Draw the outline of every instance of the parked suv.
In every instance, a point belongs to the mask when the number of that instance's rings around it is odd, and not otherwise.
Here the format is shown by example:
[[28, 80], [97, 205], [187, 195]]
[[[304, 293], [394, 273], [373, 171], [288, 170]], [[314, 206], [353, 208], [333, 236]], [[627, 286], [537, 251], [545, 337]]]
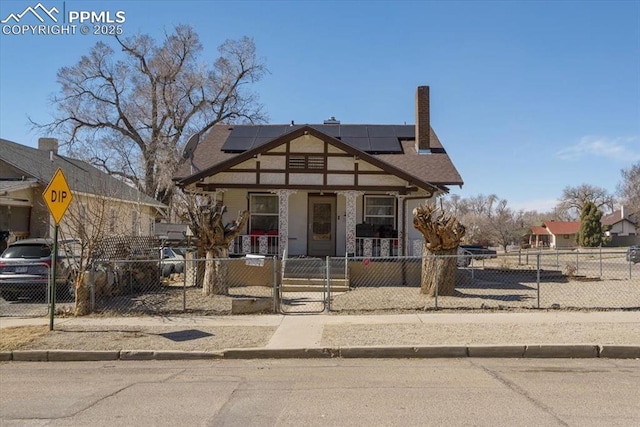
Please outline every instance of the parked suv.
[[629, 262], [638, 263], [640, 262], [640, 246], [632, 246], [628, 248], [626, 256], [626, 260]]
[[169, 247], [160, 248], [161, 269], [163, 277], [167, 277], [174, 273], [182, 273], [184, 270], [184, 256], [173, 249]]
[[[8, 301], [14, 301], [21, 298], [46, 297], [51, 272], [53, 239], [36, 238], [20, 240], [10, 244], [0, 256], [0, 296]], [[73, 271], [76, 259], [66, 242], [58, 242], [58, 261], [56, 285], [56, 295], [58, 299], [70, 298], [74, 296], [75, 288], [73, 282]]]

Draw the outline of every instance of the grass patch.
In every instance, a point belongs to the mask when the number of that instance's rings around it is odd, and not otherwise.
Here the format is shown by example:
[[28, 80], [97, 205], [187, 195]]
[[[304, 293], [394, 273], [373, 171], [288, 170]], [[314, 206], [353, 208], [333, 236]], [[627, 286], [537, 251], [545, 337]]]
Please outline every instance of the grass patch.
[[26, 345], [36, 340], [48, 332], [48, 325], [40, 325], [38, 326], [24, 326], [18, 327], [0, 328], [0, 351], [9, 351], [18, 350], [22, 348]]

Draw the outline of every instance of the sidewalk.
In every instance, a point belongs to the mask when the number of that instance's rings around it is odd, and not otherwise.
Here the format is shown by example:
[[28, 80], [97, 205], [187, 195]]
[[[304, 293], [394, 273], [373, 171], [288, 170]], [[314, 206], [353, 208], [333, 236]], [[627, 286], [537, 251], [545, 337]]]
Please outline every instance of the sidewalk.
[[[585, 357], [640, 358], [640, 311], [558, 312], [525, 313], [426, 313], [391, 315], [277, 315], [190, 317], [112, 317], [56, 318], [53, 332], [34, 342], [29, 349], [0, 353], [0, 360], [113, 360], [221, 358], [354, 357]], [[49, 318], [0, 318], [0, 328], [23, 326], [48, 325]]]

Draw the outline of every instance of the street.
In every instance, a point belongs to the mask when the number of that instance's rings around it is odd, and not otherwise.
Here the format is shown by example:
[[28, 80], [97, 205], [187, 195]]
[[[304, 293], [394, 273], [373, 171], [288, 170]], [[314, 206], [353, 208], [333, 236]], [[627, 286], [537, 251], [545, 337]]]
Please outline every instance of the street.
[[45, 425], [49, 426], [90, 425], [128, 426], [191, 425], [220, 426], [380, 425], [581, 426], [621, 426], [640, 425], [640, 360], [574, 359], [476, 359], [378, 359], [183, 361], [27, 363], [12, 362], [0, 364], [0, 423], [4, 426]]

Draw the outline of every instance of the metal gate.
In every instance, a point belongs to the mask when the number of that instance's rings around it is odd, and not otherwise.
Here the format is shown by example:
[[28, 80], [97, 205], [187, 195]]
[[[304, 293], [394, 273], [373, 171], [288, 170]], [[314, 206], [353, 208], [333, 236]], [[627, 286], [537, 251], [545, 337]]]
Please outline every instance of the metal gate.
[[280, 312], [284, 314], [305, 313], [319, 313], [323, 312], [327, 309], [329, 292], [327, 278], [327, 263], [321, 258], [300, 257], [302, 258], [284, 258], [282, 264], [281, 279], [278, 293]]

